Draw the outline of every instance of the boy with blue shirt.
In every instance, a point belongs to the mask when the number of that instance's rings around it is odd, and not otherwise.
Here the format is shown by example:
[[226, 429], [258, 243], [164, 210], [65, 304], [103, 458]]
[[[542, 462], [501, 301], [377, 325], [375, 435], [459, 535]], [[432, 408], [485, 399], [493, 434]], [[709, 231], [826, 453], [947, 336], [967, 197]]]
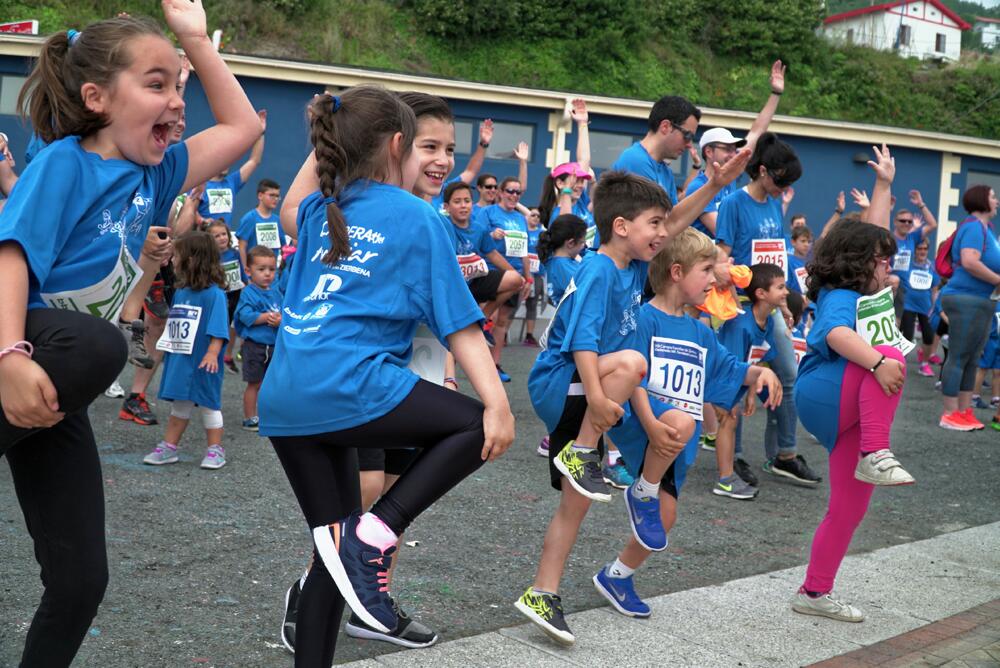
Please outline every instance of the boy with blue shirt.
[[278, 288], [272, 286], [277, 266], [276, 260], [268, 247], [258, 245], [251, 248], [247, 255], [249, 263], [246, 268], [250, 282], [241, 292], [234, 319], [235, 331], [244, 342], [242, 349], [243, 361], [242, 376], [247, 385], [243, 397], [244, 420], [242, 425], [245, 430], [258, 432], [259, 420], [257, 409], [257, 399], [263, 378], [273, 356], [277, 330], [281, 323], [282, 294]]
[[257, 206], [242, 217], [236, 235], [238, 242], [239, 253], [243, 266], [247, 266], [247, 251], [259, 245], [269, 248], [277, 259], [280, 258], [282, 243], [282, 231], [276, 209], [280, 200], [280, 184], [270, 179], [262, 179], [257, 185]]
[[633, 534], [616, 560], [603, 568], [592, 578], [596, 588], [622, 615], [648, 618], [651, 609], [635, 593], [631, 576], [652, 553], [667, 549], [667, 534], [675, 523], [680, 490], [697, 453], [704, 404], [708, 403], [728, 410], [738, 402], [745, 386], [752, 386], [755, 394], [767, 388], [769, 405], [780, 403], [782, 389], [772, 370], [746, 363], [721, 345], [712, 329], [685, 313], [685, 307], [702, 305], [715, 280], [716, 247], [709, 237], [691, 228], [678, 234], [650, 264], [649, 279], [656, 296], [640, 308], [637, 327], [628, 346], [644, 355], [649, 371], [644, 382], [635, 390], [631, 399], [632, 412], [621, 425], [608, 432], [620, 450], [626, 466], [637, 481], [624, 493]]
[[204, 194], [199, 205], [198, 214], [203, 218], [220, 218], [230, 227], [237, 194], [260, 164], [262, 158], [264, 146], [264, 131], [266, 131], [266, 111], [262, 110], [257, 113], [261, 123], [262, 133], [253, 145], [249, 158], [237, 171], [230, 173], [224, 170], [205, 183]]
[[788, 256], [788, 269], [786, 282], [790, 290], [804, 296], [807, 291], [806, 280], [808, 276], [806, 265], [812, 247], [813, 235], [810, 229], [803, 225], [793, 227], [789, 241], [792, 251]]
[[908, 270], [900, 274], [900, 284], [904, 287], [903, 296], [903, 311], [900, 324], [900, 332], [907, 340], [914, 341], [916, 321], [920, 323], [922, 344], [921, 354], [918, 358], [919, 363], [918, 372], [921, 376], [930, 377], [935, 374], [930, 367], [929, 359], [932, 355], [935, 332], [930, 323], [930, 314], [937, 295], [940, 279], [928, 257], [929, 251], [929, 242], [925, 239], [919, 239], [913, 249], [914, 255], [910, 261]]

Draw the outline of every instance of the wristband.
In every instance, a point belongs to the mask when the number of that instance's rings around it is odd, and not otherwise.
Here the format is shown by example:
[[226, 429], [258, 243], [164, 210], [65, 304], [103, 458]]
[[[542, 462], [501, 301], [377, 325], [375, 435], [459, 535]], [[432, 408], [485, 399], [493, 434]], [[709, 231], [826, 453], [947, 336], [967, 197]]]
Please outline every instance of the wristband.
[[443, 379], [442, 383], [451, 383], [458, 387], [458, 384], [456, 378], [452, 377], [448, 377]]
[[483, 148], [487, 148], [491, 145], [490, 144], [489, 142], [485, 142], [481, 140], [479, 142], [479, 146]]
[[886, 356], [882, 354], [880, 359], [874, 366], [869, 369], [870, 372], [875, 373], [875, 372], [886, 360]]
[[528, 277], [525, 282], [528, 284], [533, 284], [534, 282], [534, 278], [532, 277]]
[[33, 355], [33, 346], [30, 342], [23, 340], [15, 343], [9, 347], [2, 350], [0, 350], [0, 361], [6, 356], [13, 353], [18, 353], [26, 356], [31, 359]]
[[784, 92], [780, 92], [774, 91], [772, 88], [771, 93], [773, 95], [781, 96], [783, 93]]
[[835, 213], [839, 214], [843, 214], [844, 210], [845, 209], [840, 208], [836, 208], [835, 211]]
[[574, 192], [572, 188], [571, 188], [565, 187], [567, 188], [562, 188], [560, 192], [563, 195], [572, 195]]

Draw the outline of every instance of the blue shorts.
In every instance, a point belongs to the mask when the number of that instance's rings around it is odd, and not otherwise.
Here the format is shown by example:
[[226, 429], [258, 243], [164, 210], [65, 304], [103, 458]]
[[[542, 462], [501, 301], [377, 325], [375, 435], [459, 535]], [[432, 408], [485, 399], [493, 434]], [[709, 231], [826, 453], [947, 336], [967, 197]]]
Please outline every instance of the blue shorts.
[[991, 335], [988, 339], [978, 364], [978, 367], [982, 369], [1000, 369], [1000, 340], [996, 335]]
[[[628, 471], [636, 478], [641, 474], [649, 441], [633, 413], [623, 424], [611, 430], [607, 435], [618, 448]], [[702, 425], [701, 421], [696, 421], [692, 437], [665, 472], [660, 482], [662, 490], [677, 499], [685, 481], [688, 469], [694, 464], [699, 448], [699, 442]]]

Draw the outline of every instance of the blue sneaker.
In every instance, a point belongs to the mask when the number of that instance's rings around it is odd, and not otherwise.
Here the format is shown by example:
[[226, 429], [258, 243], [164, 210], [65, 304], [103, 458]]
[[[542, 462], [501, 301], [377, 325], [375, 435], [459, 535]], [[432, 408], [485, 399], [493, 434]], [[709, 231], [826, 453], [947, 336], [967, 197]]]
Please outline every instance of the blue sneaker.
[[497, 364], [496, 367], [500, 380], [505, 383], [511, 382], [511, 377]]
[[623, 461], [619, 458], [613, 466], [608, 466], [606, 459], [602, 465], [602, 474], [606, 482], [613, 487], [620, 489], [626, 489], [634, 483], [635, 479], [628, 471]]
[[242, 423], [242, 428], [247, 431], [255, 432], [259, 431], [259, 416], [254, 416], [246, 419]]
[[632, 617], [645, 618], [649, 617], [651, 613], [650, 607], [640, 599], [634, 590], [633, 577], [629, 576], [624, 578], [615, 578], [607, 574], [607, 565], [594, 576], [592, 580], [598, 592], [606, 598], [614, 608], [624, 615]]
[[398, 619], [386, 585], [386, 579], [395, 550], [394, 546], [384, 551], [361, 540], [356, 534], [361, 514], [356, 512], [339, 522], [314, 528], [313, 535], [317, 551], [344, 599], [358, 618], [373, 629], [386, 633], [394, 632]]
[[973, 407], [977, 409], [991, 409], [994, 407], [990, 404], [983, 400], [981, 396], [975, 396], [973, 402]]
[[667, 535], [664, 529], [660, 515], [660, 503], [658, 498], [652, 497], [637, 498], [633, 493], [634, 483], [624, 493], [626, 505], [628, 510], [630, 523], [634, 536], [641, 545], [648, 550], [656, 552], [665, 550], [668, 543]]

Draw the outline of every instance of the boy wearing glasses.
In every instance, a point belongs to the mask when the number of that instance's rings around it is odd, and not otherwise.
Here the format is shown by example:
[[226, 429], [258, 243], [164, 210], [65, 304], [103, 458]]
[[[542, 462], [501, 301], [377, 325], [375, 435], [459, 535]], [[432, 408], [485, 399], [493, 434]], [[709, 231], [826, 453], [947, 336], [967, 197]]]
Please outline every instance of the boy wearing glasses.
[[247, 250], [259, 245], [270, 249], [275, 253], [276, 261], [280, 261], [280, 257], [282, 242], [282, 233], [281, 228], [276, 210], [280, 201], [280, 186], [276, 181], [264, 178], [257, 185], [257, 206], [242, 217], [236, 233], [242, 266], [247, 267]]

